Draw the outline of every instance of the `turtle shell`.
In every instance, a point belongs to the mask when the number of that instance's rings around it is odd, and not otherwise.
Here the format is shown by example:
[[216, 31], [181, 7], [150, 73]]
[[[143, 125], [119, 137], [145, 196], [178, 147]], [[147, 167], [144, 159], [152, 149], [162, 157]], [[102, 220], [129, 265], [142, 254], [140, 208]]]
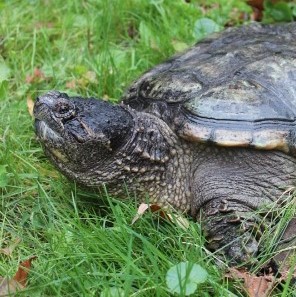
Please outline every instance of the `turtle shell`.
[[224, 31], [200, 42], [185, 52], [176, 56], [147, 72], [130, 87], [124, 97], [124, 103], [138, 110], [157, 114], [171, 126], [179, 136], [193, 142], [210, 142], [221, 146], [240, 147], [252, 147], [260, 149], [277, 149], [286, 152], [295, 151], [296, 141], [296, 23], [275, 25], [266, 25], [254, 24]]

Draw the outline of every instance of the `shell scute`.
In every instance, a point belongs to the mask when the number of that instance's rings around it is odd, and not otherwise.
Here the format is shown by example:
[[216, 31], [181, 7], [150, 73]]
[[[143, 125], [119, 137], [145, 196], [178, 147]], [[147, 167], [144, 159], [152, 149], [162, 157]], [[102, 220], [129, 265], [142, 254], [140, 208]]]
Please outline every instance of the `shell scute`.
[[296, 23], [269, 25], [255, 24], [227, 30], [201, 41], [193, 47], [151, 70], [134, 83], [124, 96], [124, 102], [139, 110], [153, 113], [156, 108], [150, 108], [164, 101], [169, 110], [164, 118], [160, 112], [156, 114], [169, 124], [179, 136], [193, 142], [207, 142], [222, 146], [238, 146], [269, 150], [275, 149], [287, 152], [295, 151], [295, 138], [290, 136], [296, 134]]

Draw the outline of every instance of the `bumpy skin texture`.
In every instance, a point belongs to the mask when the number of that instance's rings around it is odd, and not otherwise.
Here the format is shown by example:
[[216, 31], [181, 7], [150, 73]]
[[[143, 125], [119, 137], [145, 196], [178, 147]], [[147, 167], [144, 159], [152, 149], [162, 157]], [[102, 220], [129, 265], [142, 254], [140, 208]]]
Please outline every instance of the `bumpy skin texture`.
[[140, 201], [148, 201], [163, 206], [169, 205], [181, 211], [187, 212], [202, 223], [211, 249], [226, 254], [231, 264], [250, 260], [258, 251], [262, 218], [253, 211], [278, 199], [285, 188], [296, 184], [295, 133], [296, 93], [296, 28], [295, 24], [274, 26], [255, 25], [229, 30], [218, 36], [208, 38], [187, 51], [150, 70], [132, 85], [124, 95], [122, 105], [113, 105], [96, 99], [70, 98], [65, 94], [55, 91], [51, 91], [37, 99], [34, 110], [36, 121], [36, 132], [49, 158], [65, 175], [81, 184], [93, 187], [106, 185], [110, 193], [125, 196], [127, 190], [135, 194]]

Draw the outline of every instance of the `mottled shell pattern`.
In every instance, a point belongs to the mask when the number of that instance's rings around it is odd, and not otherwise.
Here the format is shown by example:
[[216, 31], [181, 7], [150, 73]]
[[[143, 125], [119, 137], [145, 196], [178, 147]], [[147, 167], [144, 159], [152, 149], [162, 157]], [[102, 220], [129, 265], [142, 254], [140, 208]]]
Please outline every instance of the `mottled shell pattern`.
[[179, 136], [193, 142], [211, 143], [222, 146], [235, 147], [250, 147], [269, 150], [274, 149], [295, 154], [296, 143], [296, 23], [273, 25], [263, 25], [255, 23], [250, 25], [226, 30], [222, 33], [213, 35], [200, 42], [185, 52], [176, 56], [147, 72], [131, 86], [124, 96], [123, 102], [138, 110], [154, 113], [164, 119], [175, 131]]

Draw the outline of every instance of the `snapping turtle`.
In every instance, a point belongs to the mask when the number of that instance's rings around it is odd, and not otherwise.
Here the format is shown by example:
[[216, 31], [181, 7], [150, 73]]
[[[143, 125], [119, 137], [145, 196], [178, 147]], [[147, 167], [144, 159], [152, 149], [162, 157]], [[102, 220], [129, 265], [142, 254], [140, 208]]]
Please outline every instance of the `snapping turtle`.
[[125, 189], [135, 192], [139, 200], [145, 201], [148, 196], [151, 203], [170, 205], [197, 218], [202, 214], [203, 224], [210, 248], [216, 250], [222, 247], [232, 264], [247, 260], [258, 251], [258, 237], [255, 233], [255, 225], [262, 220], [258, 214], [248, 215], [253, 211], [278, 199], [284, 189], [296, 183], [296, 23], [277, 25], [262, 25], [256, 24], [228, 30], [205, 39], [186, 51], [153, 68], [132, 84], [123, 97], [121, 104], [115, 105], [92, 98], [69, 97], [65, 93], [51, 91], [37, 98], [34, 109], [36, 132], [47, 155], [60, 171], [73, 180], [85, 185], [95, 187], [106, 184], [110, 193], [117, 195], [125, 194]]

